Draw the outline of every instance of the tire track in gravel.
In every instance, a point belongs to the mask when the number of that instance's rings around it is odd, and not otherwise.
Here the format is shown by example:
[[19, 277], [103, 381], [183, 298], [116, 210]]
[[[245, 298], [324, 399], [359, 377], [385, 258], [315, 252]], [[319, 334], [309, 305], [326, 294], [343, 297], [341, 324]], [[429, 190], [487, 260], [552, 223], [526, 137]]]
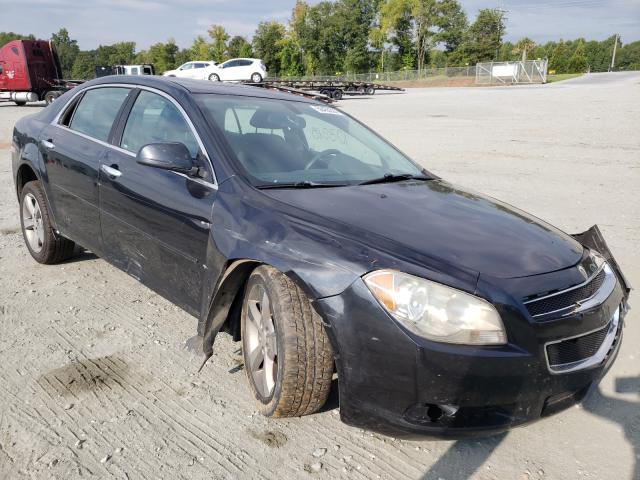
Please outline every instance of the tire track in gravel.
[[[410, 478], [419, 474], [420, 470], [412, 465], [407, 465], [406, 460], [389, 454], [389, 445], [383, 444], [378, 448], [372, 449], [372, 444], [365, 447], [359, 439], [353, 437], [358, 430], [353, 431], [336, 421], [327, 426], [320, 425], [307, 419], [295, 420], [295, 431], [290, 437], [317, 438], [329, 443], [337, 443], [341, 445], [340, 455], [350, 459], [346, 462], [337, 458], [333, 460], [326, 459], [325, 463], [339, 471], [341, 467], [346, 466], [351, 474], [365, 478], [378, 475]], [[91, 304], [87, 305], [83, 302], [72, 302], [78, 304], [82, 312], [93, 317], [105, 316], [109, 323], [114, 323], [149, 342], [155, 338], [176, 345], [175, 336], [166, 334], [166, 326], [155, 320], [158, 325], [151, 336], [142, 324], [150, 321], [146, 312], [144, 320], [140, 319], [140, 303], [152, 300], [158, 303], [154, 306], [162, 309], [163, 299], [158, 298], [152, 293], [145, 294], [145, 289], [127, 278], [116, 289], [110, 288], [110, 294], [97, 295], [106, 288], [96, 282], [84, 282], [83, 289], [87, 294], [82, 298], [91, 300]], [[216, 365], [212, 362], [207, 368], [215, 367], [214, 375], [217, 380], [212, 386], [220, 396], [235, 406], [233, 414], [242, 418], [253, 408], [250, 399], [238, 402], [238, 382], [230, 379], [225, 366]], [[206, 405], [189, 398], [186, 402], [197, 410], [198, 428], [208, 436], [203, 441], [211, 441], [211, 425], [215, 425], [220, 419], [212, 416]], [[155, 378], [163, 387], [171, 389], [174, 393], [167, 395], [155, 395], [156, 400], [171, 403], [172, 407], [178, 406], [188, 418], [193, 422], [192, 415], [185, 407], [172, 401], [176, 389], [162, 381], [162, 377]], [[173, 362], [185, 362], [185, 354], [170, 347], [162, 350], [163, 360]], [[77, 340], [70, 337], [81, 337], [83, 333], [71, 329], [65, 340], [73, 350], [77, 347]], [[74, 268], [66, 275], [72, 277], [69, 281], [72, 287], [84, 276], [79, 268]], [[237, 445], [227, 444], [222, 446], [223, 451], [233, 451], [239, 449]], [[88, 265], [89, 270], [96, 270], [102, 261], [98, 260]], [[165, 309], [161, 313], [166, 323], [166, 316], [172, 316], [172, 312]], [[108, 273], [99, 276], [107, 279], [109, 284], [113, 283]], [[131, 281], [137, 288], [127, 288], [126, 281]], [[181, 312], [178, 317], [192, 318]], [[220, 342], [225, 348], [230, 342]], [[375, 460], [369, 456], [375, 451]], [[115, 275], [123, 275], [122, 273], [114, 270]], [[222, 348], [218, 344], [219, 352], [224, 353]], [[113, 268], [104, 264], [106, 270]], [[204, 382], [209, 383], [210, 374]], [[208, 421], [199, 421], [204, 417]], [[71, 327], [78, 325], [77, 321]]]
[[[85, 437], [97, 440], [104, 445], [103, 452], [109, 450], [109, 446], [118, 442], [115, 437], [106, 435], [88, 422], [87, 426], [91, 429], [92, 434], [79, 424], [73, 416], [52, 396], [52, 391], [59, 394], [59, 390], [52, 386], [46, 376], [39, 379], [33, 378], [33, 384], [29, 384], [28, 388], [34, 397], [45, 401], [40, 405], [29, 410], [18, 402], [10, 406], [21, 413], [13, 417], [20, 422], [21, 417], [31, 419], [31, 426], [27, 429], [34, 432], [34, 426], [40, 428], [43, 424], [46, 428], [45, 433], [54, 435], [57, 442], [48, 441], [53, 446], [66, 443], [68, 448], [69, 443], [75, 443], [82, 440], [82, 435], [78, 435], [70, 426], [75, 426], [77, 431], [82, 432]], [[93, 471], [98, 471], [103, 469], [99, 460], [95, 455], [91, 455]], [[153, 471], [154, 466], [143, 460], [148, 470], [138, 472], [140, 478], [145, 478], [149, 470]], [[46, 418], [53, 418], [59, 420], [59, 427], [52, 425]], [[85, 409], [86, 414], [81, 415], [85, 418], [91, 418], [92, 414], [89, 409]], [[44, 395], [38, 395], [32, 387], [37, 387]], [[76, 411], [82, 408], [78, 405], [73, 405]], [[76, 452], [70, 449], [74, 456], [79, 457]], [[18, 396], [14, 395], [14, 399], [18, 400]], [[68, 437], [72, 441], [65, 441]], [[90, 451], [85, 448], [83, 452]], [[86, 464], [81, 465], [88, 468]], [[65, 421], [60, 420], [64, 417]], [[103, 467], [108, 471], [110, 469]]]
[[[361, 469], [356, 471], [366, 478], [367, 474], [375, 476], [377, 472], [381, 471], [398, 478], [399, 474], [406, 478], [413, 478], [420, 475], [422, 469], [406, 464], [406, 457], [402, 459], [388, 453], [388, 445], [382, 445], [381, 448], [376, 448], [375, 461], [370, 456], [372, 450], [361, 445], [350, 436], [335, 434], [345, 427], [338, 423], [328, 428], [308, 425], [312, 428], [302, 427], [298, 433], [303, 437], [307, 435], [311, 438], [320, 434], [327, 442], [334, 442], [341, 439], [341, 445], [349, 445], [346, 449], [347, 456], [358, 457]], [[127, 304], [122, 302], [109, 309], [111, 313], [116, 314], [131, 328], [144, 332], [136, 321], [130, 323], [127, 319], [138, 316], [130, 314], [131, 307]], [[228, 390], [228, 383], [219, 378], [215, 386]], [[97, 306], [105, 301], [105, 297], [98, 297], [96, 304], [96, 311], [102, 310]], [[207, 416], [214, 422], [218, 420], [204, 411]], [[389, 465], [395, 465], [394, 470], [389, 470]], [[238, 408], [238, 414], [242, 415], [242, 408]], [[221, 375], [227, 375], [227, 371], [222, 370]], [[201, 407], [197, 406], [198, 410], [203, 411]], [[308, 422], [301, 421], [303, 426]], [[232, 394], [237, 395], [236, 389]], [[103, 304], [102, 309], [108, 305]], [[205, 428], [210, 424], [205, 424]], [[170, 388], [167, 384], [163, 384]]]
[[[123, 393], [128, 394], [130, 399], [147, 410], [145, 417], [149, 422], [151, 418], [161, 419], [164, 424], [172, 426], [173, 433], [184, 436], [179, 439], [198, 449], [200, 455], [209, 455], [213, 453], [216, 457], [218, 465], [222, 466], [229, 475], [236, 475], [244, 472], [242, 462], [247, 459], [237, 458], [238, 462], [232, 461], [229, 456], [225, 456], [225, 451], [232, 453], [231, 457], [238, 457], [235, 453], [229, 450], [228, 446], [220, 445], [218, 441], [210, 435], [203, 432], [198, 432], [194, 430], [188, 420], [176, 419], [172, 411], [165, 410], [157, 404], [158, 397], [149, 392], [153, 400], [150, 404], [146, 402], [148, 395], [141, 391], [145, 381], [136, 378], [128, 373], [124, 376], [121, 370], [122, 366], [115, 364], [112, 358], [103, 364], [99, 364], [82, 352], [80, 352], [84, 359], [107, 377], [111, 378], [118, 386], [120, 391], [116, 392], [120, 397]], [[255, 474], [259, 476], [258, 465], [254, 463]], [[59, 332], [57, 332], [63, 340], [68, 341], [66, 337]], [[215, 448], [212, 443], [222, 448]], [[122, 407], [126, 408], [123, 402]], [[72, 343], [67, 343], [72, 347]]]

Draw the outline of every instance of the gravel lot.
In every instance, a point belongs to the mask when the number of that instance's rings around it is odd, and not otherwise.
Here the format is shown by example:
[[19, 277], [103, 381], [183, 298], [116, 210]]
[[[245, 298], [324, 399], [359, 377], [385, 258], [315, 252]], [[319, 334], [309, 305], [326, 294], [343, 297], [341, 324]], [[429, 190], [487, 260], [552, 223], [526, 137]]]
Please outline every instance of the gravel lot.
[[[543, 479], [640, 479], [640, 317], [637, 309], [630, 312], [618, 361], [583, 405], [505, 435], [481, 440], [408, 442], [369, 433], [340, 424], [335, 402], [322, 413], [298, 419], [270, 421], [255, 413], [241, 366], [240, 348], [224, 335], [216, 345], [214, 358], [198, 376], [199, 358], [185, 348], [185, 341], [195, 333], [196, 320], [89, 253], [60, 266], [40, 266], [31, 260], [21, 238], [9, 158], [10, 133], [15, 120], [40, 108], [2, 103], [0, 113], [0, 478], [260, 478]], [[425, 89], [341, 101], [341, 108], [369, 124], [438, 175], [509, 202], [573, 233], [598, 223], [630, 282], [640, 286], [640, 261], [637, 252], [640, 229], [640, 73], [630, 74], [598, 74], [547, 86], [496, 88]]]

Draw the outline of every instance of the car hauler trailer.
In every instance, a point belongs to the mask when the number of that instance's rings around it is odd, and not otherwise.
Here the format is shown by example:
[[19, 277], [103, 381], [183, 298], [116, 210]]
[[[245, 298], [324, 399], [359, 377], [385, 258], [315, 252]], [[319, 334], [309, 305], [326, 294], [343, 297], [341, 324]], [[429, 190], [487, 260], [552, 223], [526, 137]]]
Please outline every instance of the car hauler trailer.
[[81, 83], [80, 81], [62, 80], [61, 69], [59, 59], [54, 47], [51, 42], [40, 40], [14, 40], [0, 47], [0, 100], [14, 101], [20, 107], [28, 102], [43, 101], [50, 103], [65, 92]]
[[395, 91], [404, 92], [402, 88], [376, 83], [345, 80], [311, 80], [283, 79], [276, 78], [264, 80], [262, 83], [279, 87], [284, 87], [307, 91], [314, 91], [331, 98], [335, 100], [340, 100], [345, 95], [373, 95], [377, 90], [386, 91]]

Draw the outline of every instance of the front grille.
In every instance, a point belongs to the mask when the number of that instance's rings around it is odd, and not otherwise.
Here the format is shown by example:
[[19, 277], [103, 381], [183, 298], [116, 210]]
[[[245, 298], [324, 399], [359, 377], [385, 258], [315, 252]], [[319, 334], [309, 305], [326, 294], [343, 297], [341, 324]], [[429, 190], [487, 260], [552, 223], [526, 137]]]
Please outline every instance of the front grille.
[[546, 348], [549, 365], [552, 367], [576, 362], [584, 360], [595, 355], [602, 344], [606, 336], [610, 326], [608, 325], [596, 331], [579, 337], [548, 345]]
[[580, 301], [588, 299], [595, 294], [602, 285], [606, 276], [605, 270], [603, 268], [590, 282], [577, 288], [559, 293], [558, 294], [537, 300], [532, 300], [526, 303], [526, 307], [529, 313], [533, 316], [538, 316], [557, 311], [569, 308], [575, 305]]

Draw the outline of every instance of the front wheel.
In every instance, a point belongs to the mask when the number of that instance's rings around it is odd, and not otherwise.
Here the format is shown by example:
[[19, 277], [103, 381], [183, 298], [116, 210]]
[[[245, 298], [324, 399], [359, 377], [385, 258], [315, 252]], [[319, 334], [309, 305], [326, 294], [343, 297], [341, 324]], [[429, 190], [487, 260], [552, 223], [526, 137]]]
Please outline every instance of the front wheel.
[[320, 317], [311, 304], [305, 293], [295, 285], [291, 279], [270, 266], [259, 266], [250, 276], [246, 286], [242, 309], [241, 330], [245, 367], [250, 387], [262, 414], [269, 417], [293, 417], [314, 413], [323, 406], [330, 392], [333, 370], [333, 356], [331, 347]]
[[254, 83], [261, 83], [263, 79], [262, 75], [258, 73], [253, 73], [251, 77], [251, 81]]
[[211, 81], [220, 81], [220, 77], [216, 74], [215, 73], [210, 75], [209, 75], [208, 79]]
[[20, 197], [20, 217], [23, 236], [28, 249], [31, 255], [38, 263], [51, 264], [62, 262], [72, 256], [75, 245], [72, 241], [55, 234], [51, 223], [50, 216], [40, 181], [30, 181], [23, 187]]

